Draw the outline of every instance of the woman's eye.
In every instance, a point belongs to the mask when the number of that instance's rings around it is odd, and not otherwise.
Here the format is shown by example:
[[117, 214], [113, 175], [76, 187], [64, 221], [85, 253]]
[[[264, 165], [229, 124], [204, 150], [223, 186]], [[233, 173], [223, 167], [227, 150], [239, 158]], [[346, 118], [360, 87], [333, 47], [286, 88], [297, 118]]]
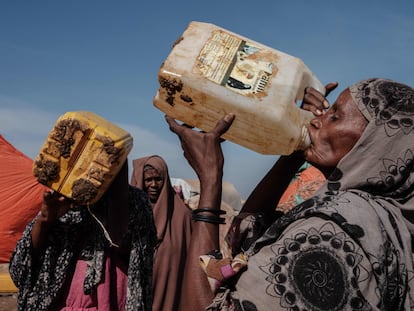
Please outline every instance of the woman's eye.
[[338, 120], [339, 118], [337, 114], [333, 113], [329, 115], [329, 119], [332, 121]]

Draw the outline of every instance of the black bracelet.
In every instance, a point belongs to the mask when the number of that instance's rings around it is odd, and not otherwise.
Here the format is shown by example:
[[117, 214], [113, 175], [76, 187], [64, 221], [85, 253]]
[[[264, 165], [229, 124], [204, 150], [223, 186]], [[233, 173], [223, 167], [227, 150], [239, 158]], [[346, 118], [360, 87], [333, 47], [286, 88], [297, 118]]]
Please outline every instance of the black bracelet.
[[217, 216], [211, 216], [195, 214], [192, 214], [192, 219], [195, 221], [201, 221], [216, 224], [225, 224], [225, 219]]
[[209, 212], [214, 214], [218, 216], [219, 215], [226, 214], [226, 211], [218, 209], [206, 208], [198, 208], [194, 210], [193, 209], [192, 213], [195, 214], [202, 212]]

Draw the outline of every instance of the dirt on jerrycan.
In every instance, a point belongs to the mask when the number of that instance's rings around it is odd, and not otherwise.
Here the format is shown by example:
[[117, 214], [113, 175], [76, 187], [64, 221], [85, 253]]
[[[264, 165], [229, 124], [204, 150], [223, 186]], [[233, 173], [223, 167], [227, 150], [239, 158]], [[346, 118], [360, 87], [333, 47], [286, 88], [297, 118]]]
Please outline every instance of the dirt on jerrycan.
[[133, 139], [130, 133], [115, 124], [92, 112], [86, 111], [70, 111], [60, 116], [46, 138], [33, 164], [33, 174], [39, 182], [65, 196], [74, 200], [77, 204], [84, 205], [96, 203], [103, 195], [124, 164], [133, 146]]
[[174, 44], [168, 56], [158, 71], [159, 88], [153, 102], [154, 106], [170, 116], [189, 125], [207, 132], [215, 126], [218, 120], [228, 113], [235, 113], [235, 119], [232, 125], [222, 138], [263, 154], [287, 155], [296, 150], [304, 150], [310, 143], [307, 127], [313, 115], [309, 112], [299, 108], [298, 103], [303, 97], [305, 87], [312, 87], [324, 94], [326, 89], [302, 60], [212, 24], [193, 21], [187, 27], [181, 36]]

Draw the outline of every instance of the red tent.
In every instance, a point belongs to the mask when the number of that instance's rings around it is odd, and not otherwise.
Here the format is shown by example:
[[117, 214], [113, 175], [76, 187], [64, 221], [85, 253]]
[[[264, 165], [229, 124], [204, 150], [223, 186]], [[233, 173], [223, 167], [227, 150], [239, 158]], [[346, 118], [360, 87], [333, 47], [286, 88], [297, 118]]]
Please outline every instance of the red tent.
[[14, 147], [0, 135], [0, 242], [0, 263], [8, 263], [15, 246], [23, 231], [26, 225], [37, 213], [40, 209], [42, 200], [43, 193], [46, 187], [37, 182], [35, 178], [32, 174], [32, 166], [33, 160], [28, 157]]

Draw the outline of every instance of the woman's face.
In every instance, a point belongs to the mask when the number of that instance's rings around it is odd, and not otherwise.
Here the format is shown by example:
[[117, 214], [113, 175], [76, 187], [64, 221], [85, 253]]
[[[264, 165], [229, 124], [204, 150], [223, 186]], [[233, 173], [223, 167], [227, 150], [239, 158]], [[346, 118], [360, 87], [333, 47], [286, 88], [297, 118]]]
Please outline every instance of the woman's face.
[[152, 204], [156, 203], [159, 197], [164, 182], [163, 178], [157, 170], [153, 168], [151, 168], [144, 171], [144, 190], [148, 195]]
[[358, 109], [352, 98], [348, 88], [341, 93], [336, 101], [326, 113], [311, 120], [309, 130], [311, 141], [311, 146], [305, 150], [305, 159], [323, 172], [327, 177], [338, 164], [338, 163], [353, 147], [360, 137], [367, 125], [367, 121]]

